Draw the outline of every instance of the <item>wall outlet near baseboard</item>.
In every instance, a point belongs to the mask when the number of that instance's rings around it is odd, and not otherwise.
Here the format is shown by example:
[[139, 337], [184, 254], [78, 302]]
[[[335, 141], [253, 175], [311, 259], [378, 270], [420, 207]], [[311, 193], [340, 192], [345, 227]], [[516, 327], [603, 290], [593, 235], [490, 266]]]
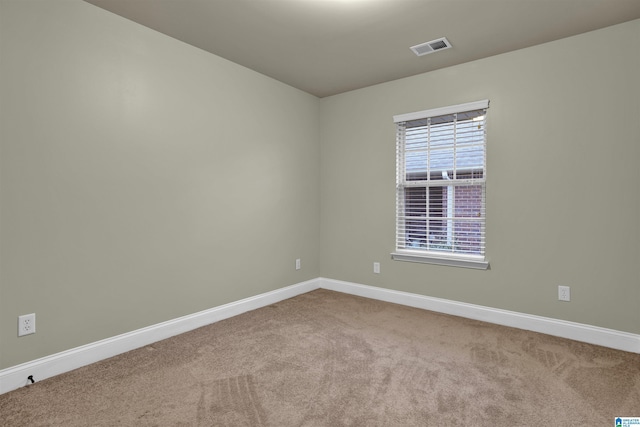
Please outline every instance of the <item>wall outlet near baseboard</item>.
[[295, 264], [295, 268], [296, 270], [300, 270], [301, 268], [301, 259], [296, 259]]
[[558, 286], [558, 300], [563, 301], [569, 302], [570, 300], [570, 287], [568, 286]]
[[35, 313], [26, 315], [22, 315], [18, 317], [18, 336], [22, 336], [36, 333], [36, 322]]
[[380, 263], [378, 262], [374, 262], [373, 265], [373, 272], [376, 274], [380, 274]]

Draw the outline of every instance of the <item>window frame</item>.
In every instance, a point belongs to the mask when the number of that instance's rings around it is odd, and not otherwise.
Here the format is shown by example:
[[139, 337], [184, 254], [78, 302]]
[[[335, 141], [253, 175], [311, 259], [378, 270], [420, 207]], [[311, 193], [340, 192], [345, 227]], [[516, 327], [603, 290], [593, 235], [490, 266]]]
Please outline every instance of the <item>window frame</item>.
[[[406, 129], [398, 124], [413, 121], [480, 110], [489, 110], [489, 99], [473, 102], [432, 109], [393, 116], [397, 127], [396, 148], [396, 236], [395, 251], [391, 253], [391, 257], [395, 260], [478, 269], [486, 270], [490, 267], [484, 249], [481, 254], [475, 254], [411, 248], [404, 247], [400, 247], [400, 216], [406, 217], [404, 207], [406, 200], [400, 198], [405, 196], [405, 189], [413, 186], [407, 184], [405, 158], [407, 150], [403, 143], [406, 135]], [[478, 181], [477, 185], [481, 185], [482, 197], [482, 230], [486, 230], [486, 213], [483, 209], [486, 205], [486, 116], [484, 129], [482, 178]], [[427, 224], [431, 220], [428, 215], [426, 219]], [[406, 238], [406, 232], [403, 226], [402, 231]], [[400, 137], [404, 146], [400, 147]], [[424, 188], [429, 188], [426, 184]]]

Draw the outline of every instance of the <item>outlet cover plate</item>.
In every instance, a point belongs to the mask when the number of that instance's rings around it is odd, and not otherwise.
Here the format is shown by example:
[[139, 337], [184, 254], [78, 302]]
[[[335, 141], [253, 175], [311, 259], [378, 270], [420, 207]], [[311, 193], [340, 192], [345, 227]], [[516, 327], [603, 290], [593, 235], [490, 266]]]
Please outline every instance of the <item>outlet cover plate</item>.
[[563, 301], [569, 302], [570, 300], [570, 287], [568, 286], [558, 286], [558, 300]]
[[22, 336], [36, 333], [36, 322], [35, 313], [31, 313], [33, 314], [22, 315], [18, 317], [18, 336]]

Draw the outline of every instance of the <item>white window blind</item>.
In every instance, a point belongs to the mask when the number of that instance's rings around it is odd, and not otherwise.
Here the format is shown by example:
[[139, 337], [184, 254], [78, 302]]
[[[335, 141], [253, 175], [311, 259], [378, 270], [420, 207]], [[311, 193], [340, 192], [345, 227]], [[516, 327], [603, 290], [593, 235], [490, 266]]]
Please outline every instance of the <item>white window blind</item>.
[[417, 259], [405, 259], [409, 255], [442, 259], [455, 259], [481, 262], [482, 266], [459, 264], [479, 268], [486, 268], [485, 255], [486, 121], [489, 100], [407, 114], [393, 117], [397, 127], [396, 222], [396, 252], [393, 258], [415, 261]]

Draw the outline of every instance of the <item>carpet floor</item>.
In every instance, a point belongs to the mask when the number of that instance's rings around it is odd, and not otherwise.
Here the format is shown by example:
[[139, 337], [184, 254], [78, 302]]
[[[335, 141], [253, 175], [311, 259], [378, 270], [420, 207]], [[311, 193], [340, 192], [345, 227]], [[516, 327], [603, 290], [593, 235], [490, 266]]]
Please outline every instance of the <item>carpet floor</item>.
[[216, 323], [7, 393], [0, 396], [0, 423], [4, 426], [529, 426], [613, 426], [615, 416], [640, 416], [640, 355], [564, 339], [325, 290], [318, 290]]

